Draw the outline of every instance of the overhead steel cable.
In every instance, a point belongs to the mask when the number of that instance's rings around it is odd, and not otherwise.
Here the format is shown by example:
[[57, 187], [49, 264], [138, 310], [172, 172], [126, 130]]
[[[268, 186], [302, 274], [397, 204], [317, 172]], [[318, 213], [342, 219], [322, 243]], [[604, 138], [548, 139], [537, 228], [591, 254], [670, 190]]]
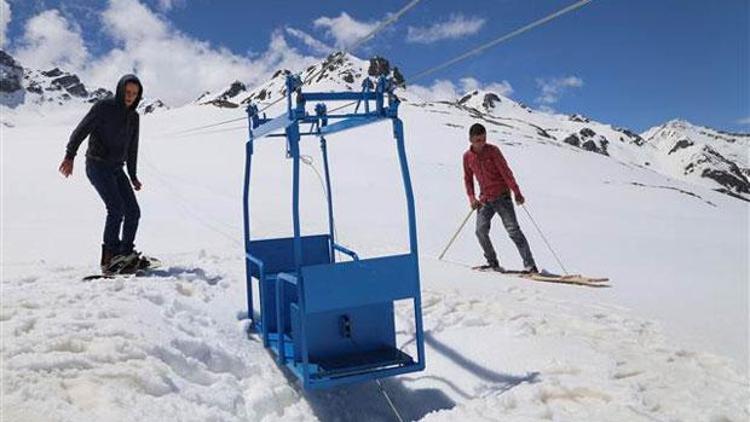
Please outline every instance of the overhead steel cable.
[[[361, 45], [372, 38], [388, 26], [396, 22], [404, 14], [419, 3], [422, 0], [412, 0], [412, 1], [390, 16], [378, 24], [375, 28], [365, 35], [356, 40], [356, 41], [342, 50], [342, 55], [344, 56], [356, 50]], [[321, 66], [320, 71], [305, 80], [305, 84], [321, 74], [325, 70], [325, 66]]]
[[199, 130], [204, 129], [215, 127], [242, 120], [247, 120], [247, 116], [243, 116], [236, 118], [227, 120], [210, 124], [205, 125], [191, 128], [180, 131], [175, 132], [171, 133], [176, 135]]
[[535, 21], [511, 32], [479, 46], [448, 61], [418, 73], [406, 80], [413, 82], [435, 72], [443, 69], [468, 58], [496, 45], [555, 19], [563, 15], [580, 8], [594, 0], [582, 0]]
[[422, 0], [413, 0], [397, 12], [389, 17], [383, 21], [375, 28], [367, 34], [359, 39], [344, 50], [345, 54], [356, 50], [356, 48], [373, 37], [378, 33], [388, 26], [394, 23], [404, 14], [419, 3]]

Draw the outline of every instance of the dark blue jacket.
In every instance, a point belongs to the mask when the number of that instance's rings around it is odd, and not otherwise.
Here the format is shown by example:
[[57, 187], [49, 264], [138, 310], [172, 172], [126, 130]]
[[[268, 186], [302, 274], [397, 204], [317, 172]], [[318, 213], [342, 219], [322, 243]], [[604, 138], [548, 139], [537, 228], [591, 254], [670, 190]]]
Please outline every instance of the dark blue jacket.
[[[141, 83], [135, 75], [124, 75], [117, 84], [115, 97], [101, 100], [94, 104], [87, 114], [72, 133], [66, 148], [66, 158], [74, 158], [79, 146], [86, 137], [90, 135], [86, 154], [86, 158], [116, 165], [121, 165], [126, 162], [128, 173], [132, 181], [137, 179], [136, 170], [139, 134], [139, 116], [136, 109], [142, 97], [143, 89]], [[125, 94], [125, 84], [132, 81], [139, 86], [139, 93], [134, 103], [126, 109], [124, 100]]]

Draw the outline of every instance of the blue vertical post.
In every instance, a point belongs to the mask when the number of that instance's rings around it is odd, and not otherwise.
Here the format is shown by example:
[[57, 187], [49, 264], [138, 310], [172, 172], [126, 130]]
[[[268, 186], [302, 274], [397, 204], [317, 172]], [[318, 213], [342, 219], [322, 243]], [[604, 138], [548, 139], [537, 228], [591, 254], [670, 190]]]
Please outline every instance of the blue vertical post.
[[249, 138], [246, 143], [245, 154], [245, 167], [243, 193], [243, 213], [244, 235], [244, 242], [246, 279], [247, 301], [248, 317], [251, 322], [250, 329], [255, 328], [255, 322], [252, 295], [252, 271], [251, 264], [248, 258], [250, 241], [249, 190], [251, 171], [251, 163], [253, 151], [253, 142], [252, 125], [249, 125]]
[[[414, 259], [415, 272], [417, 275], [417, 282], [419, 283], [419, 274], [416, 220], [414, 198], [410, 177], [403, 136], [403, 123], [398, 117], [392, 118], [394, 135], [396, 140], [407, 204], [409, 226], [410, 248], [410, 252]], [[423, 327], [421, 309], [421, 295], [417, 295], [414, 299], [414, 305], [418, 360], [423, 368], [425, 363], [424, 362]]]
[[302, 264], [301, 228], [300, 228], [299, 205], [300, 163], [299, 142], [300, 138], [299, 131], [299, 124], [295, 122], [287, 128], [287, 136], [289, 140], [290, 148], [290, 153], [292, 157], [293, 186], [292, 195], [293, 231], [294, 240], [293, 242], [295, 269], [298, 275]]
[[333, 207], [331, 186], [327, 148], [326, 138], [321, 136], [320, 143], [323, 159], [325, 183], [327, 202], [329, 226], [330, 246], [330, 254], [332, 262], [336, 262], [335, 256], [334, 243], [336, 240], [335, 235], [334, 214]]

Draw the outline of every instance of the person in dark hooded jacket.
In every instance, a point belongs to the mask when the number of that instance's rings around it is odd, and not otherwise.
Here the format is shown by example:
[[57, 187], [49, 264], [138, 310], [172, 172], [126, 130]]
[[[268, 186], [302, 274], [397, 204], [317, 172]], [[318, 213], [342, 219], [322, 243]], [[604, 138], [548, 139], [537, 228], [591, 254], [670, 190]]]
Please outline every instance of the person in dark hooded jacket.
[[[143, 91], [142, 84], [135, 75], [125, 75], [118, 81], [115, 97], [97, 101], [72, 133], [66, 148], [65, 157], [58, 170], [66, 177], [72, 175], [74, 159], [80, 145], [85, 138], [89, 136], [88, 147], [86, 153], [86, 175], [104, 202], [107, 214], [104, 229], [102, 251], [100, 264], [103, 272], [108, 272], [115, 264], [131, 261], [139, 255], [133, 249], [140, 216], [140, 209], [133, 190], [139, 190], [143, 187], [137, 176], [137, 162], [139, 135], [139, 116], [136, 109], [142, 97]], [[127, 175], [122, 167], [126, 164]]]

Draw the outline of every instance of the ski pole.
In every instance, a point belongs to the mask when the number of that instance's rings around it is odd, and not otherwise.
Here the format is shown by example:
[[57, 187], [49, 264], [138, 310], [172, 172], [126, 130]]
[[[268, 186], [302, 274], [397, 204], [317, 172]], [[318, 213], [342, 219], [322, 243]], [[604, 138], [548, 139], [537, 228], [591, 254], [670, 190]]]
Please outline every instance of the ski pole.
[[540, 228], [525, 205], [523, 203], [521, 206], [524, 210], [544, 241], [546, 245], [552, 253], [555, 258], [565, 274], [565, 275], [569, 275], [566, 269], [562, 263], [558, 256], [548, 241]]
[[455, 232], [445, 248], [439, 256], [438, 259], [441, 260], [444, 256], [459, 234], [460, 233], [475, 210], [473, 207], [468, 214], [466, 216], [457, 231]]

